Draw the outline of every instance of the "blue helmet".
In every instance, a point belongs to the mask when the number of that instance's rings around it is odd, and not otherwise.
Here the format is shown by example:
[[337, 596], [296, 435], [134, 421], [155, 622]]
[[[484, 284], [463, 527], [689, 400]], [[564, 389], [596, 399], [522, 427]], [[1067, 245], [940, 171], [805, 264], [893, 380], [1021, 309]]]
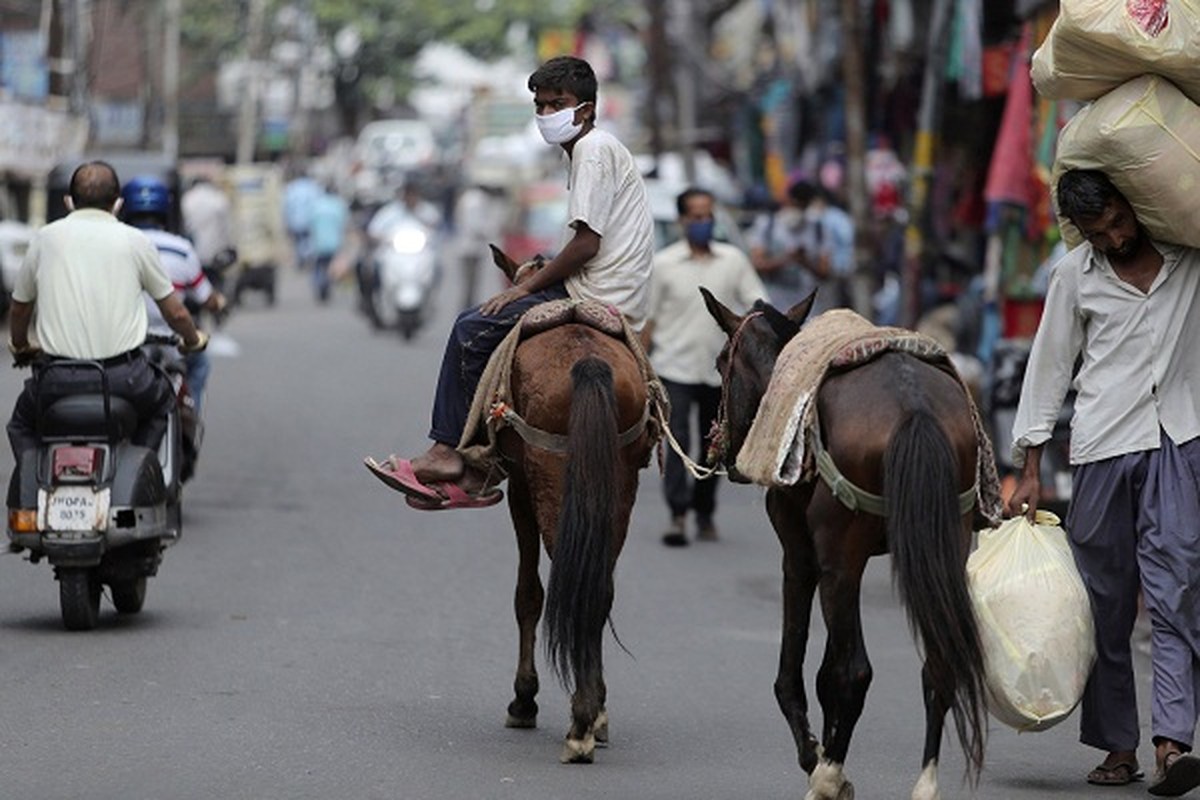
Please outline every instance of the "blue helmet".
[[124, 203], [123, 211], [128, 215], [147, 214], [155, 214], [164, 217], [168, 216], [170, 207], [170, 192], [165, 183], [155, 176], [141, 175], [133, 178], [126, 182], [122, 190], [122, 195]]

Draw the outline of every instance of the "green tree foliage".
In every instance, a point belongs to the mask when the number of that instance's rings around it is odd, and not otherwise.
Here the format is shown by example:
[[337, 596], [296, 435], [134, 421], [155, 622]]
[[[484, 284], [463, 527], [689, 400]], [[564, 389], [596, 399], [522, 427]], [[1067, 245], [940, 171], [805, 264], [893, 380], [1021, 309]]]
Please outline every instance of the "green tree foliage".
[[[575, 27], [586, 12], [597, 5], [586, 0], [289, 0], [268, 0], [267, 20], [272, 20], [287, 4], [310, 12], [316, 19], [319, 40], [330, 44], [337, 32], [347, 26], [354, 26], [362, 42], [356, 59], [360, 77], [359, 91], [369, 97], [391, 95], [401, 100], [414, 86], [413, 68], [416, 55], [424, 45], [437, 41], [456, 44], [477, 57], [489, 59], [507, 55], [513, 45], [532, 55], [542, 31]], [[243, 51], [247, 0], [231, 3], [226, 0], [188, 0], [185, 4], [184, 35], [187, 47], [206, 56], [200, 60], [213, 64]], [[636, 0], [612, 0], [604, 6], [604, 17], [630, 19], [636, 16], [641, 4]], [[524, 40], [513, 43], [514, 32], [524, 32]], [[267, 40], [276, 34], [268, 21]]]

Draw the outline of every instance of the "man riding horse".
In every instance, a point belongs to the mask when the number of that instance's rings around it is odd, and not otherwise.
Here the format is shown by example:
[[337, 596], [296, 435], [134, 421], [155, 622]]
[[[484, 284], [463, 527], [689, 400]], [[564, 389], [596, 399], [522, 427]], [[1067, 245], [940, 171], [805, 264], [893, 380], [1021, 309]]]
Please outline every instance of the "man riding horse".
[[409, 506], [426, 510], [489, 506], [503, 497], [485, 472], [465, 462], [458, 448], [477, 385], [491, 354], [526, 311], [543, 302], [558, 299], [595, 300], [615, 307], [635, 330], [641, 327], [646, 313], [654, 243], [653, 223], [642, 178], [630, 152], [611, 134], [596, 127], [597, 79], [588, 62], [564, 55], [548, 61], [531, 75], [527, 84], [533, 93], [537, 124], [546, 142], [561, 146], [570, 160], [568, 213], [571, 236], [557, 255], [530, 277], [458, 316], [449, 337], [435, 395], [430, 436], [432, 447], [412, 460], [391, 456], [381, 462], [366, 458], [367, 467], [385, 484], [405, 494]]

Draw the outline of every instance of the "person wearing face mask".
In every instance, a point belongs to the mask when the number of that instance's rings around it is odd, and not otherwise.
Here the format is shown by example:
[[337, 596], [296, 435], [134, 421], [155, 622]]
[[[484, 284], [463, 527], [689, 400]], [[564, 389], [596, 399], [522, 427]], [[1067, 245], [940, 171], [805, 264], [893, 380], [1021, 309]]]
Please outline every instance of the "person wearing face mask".
[[198, 330], [161, 264], [157, 249], [143, 232], [116, 219], [122, 204], [120, 182], [111, 165], [97, 160], [78, 167], [72, 175], [67, 199], [68, 215], [41, 228], [32, 239], [13, 289], [9, 349], [19, 364], [32, 360], [34, 373], [18, 397], [7, 431], [15, 456], [39, 444], [36, 423], [39, 394], [53, 390], [39, 384], [39, 367], [45, 360], [78, 359], [97, 361], [104, 367], [111, 392], [130, 401], [139, 414], [139, 424], [133, 443], [154, 448], [167, 428], [167, 413], [176, 399], [168, 378], [151, 366], [141, 350], [149, 325], [143, 290], [153, 298], [166, 323], [184, 340], [179, 349], [186, 354], [203, 351], [208, 337]]
[[596, 127], [597, 79], [590, 65], [582, 59], [564, 55], [547, 61], [530, 76], [527, 86], [533, 94], [536, 123], [546, 143], [560, 147], [568, 158], [568, 224], [563, 247], [538, 273], [457, 316], [447, 344], [435, 394], [428, 451], [410, 460], [391, 456], [378, 463], [370, 457], [364, 461], [373, 474], [390, 487], [406, 495], [409, 505], [426, 510], [488, 506], [500, 501], [503, 493], [487, 484], [487, 476], [466, 464], [457, 450], [476, 387], [493, 351], [527, 310], [543, 302], [567, 297], [605, 302], [619, 310], [635, 330], [640, 329], [646, 316], [655, 235], [642, 177], [629, 150], [610, 133]]
[[772, 304], [782, 310], [787, 310], [816, 290], [817, 294], [810, 314], [815, 315], [831, 308], [844, 306], [848, 298], [845, 284], [854, 267], [854, 226], [851, 216], [831, 202], [823, 189], [808, 181], [798, 180], [789, 186], [785, 205], [777, 210], [771, 209], [756, 218], [748, 235], [751, 246], [751, 258], [767, 286]]
[[[642, 342], [669, 397], [671, 409], [669, 424], [672, 434], [685, 452], [702, 464], [709, 433], [717, 413], [721, 391], [721, 378], [714, 364], [727, 338], [707, 313], [699, 287], [704, 286], [729, 307], [744, 310], [767, 293], [748, 257], [733, 245], [713, 240], [715, 197], [705, 189], [693, 187], [681, 192], [676, 201], [683, 238], [655, 254], [648, 322], [641, 332]], [[688, 545], [686, 525], [688, 512], [695, 514], [697, 541], [715, 541], [718, 537], [715, 521], [717, 479], [693, 480], [675, 450], [667, 449], [663, 490], [671, 521], [662, 538], [664, 545], [676, 547]]]

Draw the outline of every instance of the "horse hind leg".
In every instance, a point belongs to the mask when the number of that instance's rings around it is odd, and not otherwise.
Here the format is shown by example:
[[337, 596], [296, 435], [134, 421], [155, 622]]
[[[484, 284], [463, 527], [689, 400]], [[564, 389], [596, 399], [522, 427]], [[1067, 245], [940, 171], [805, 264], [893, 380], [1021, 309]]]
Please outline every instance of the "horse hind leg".
[[922, 669], [922, 681], [926, 718], [926, 733], [921, 772], [911, 794], [911, 800], [940, 800], [937, 771], [941, 744], [948, 705], [935, 689], [927, 667]]
[[560, 759], [563, 764], [593, 763], [595, 750], [597, 746], [597, 731], [601, 729], [605, 741], [607, 741], [607, 715], [604, 710], [594, 683], [588, 688], [582, 688], [578, 688], [572, 697], [572, 724], [566, 736]]

